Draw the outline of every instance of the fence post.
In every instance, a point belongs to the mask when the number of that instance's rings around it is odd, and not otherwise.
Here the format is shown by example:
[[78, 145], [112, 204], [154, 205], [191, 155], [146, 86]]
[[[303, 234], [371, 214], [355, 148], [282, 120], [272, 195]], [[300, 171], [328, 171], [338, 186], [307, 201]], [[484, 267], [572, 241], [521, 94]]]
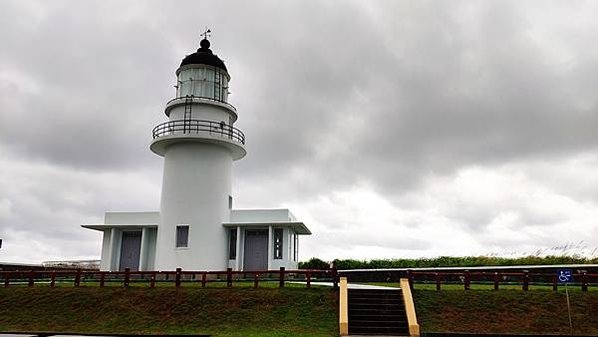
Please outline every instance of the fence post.
[[306, 284], [307, 288], [310, 288], [311, 286], [311, 274], [312, 273], [308, 272], [306, 274]]
[[7, 271], [5, 274], [4, 287], [8, 287], [9, 285], [9, 274]]
[[499, 287], [500, 277], [498, 272], [495, 272], [494, 275], [494, 290], [497, 291], [499, 290]]
[[125, 268], [124, 279], [124, 287], [129, 287], [130, 279], [130, 268], [128, 267]]
[[254, 288], [258, 288], [260, 274], [259, 273], [255, 273], [254, 276]]
[[285, 279], [285, 267], [280, 267], [279, 276], [279, 287], [284, 287]]
[[413, 289], [414, 280], [413, 275], [411, 270], [407, 270], [406, 272], [408, 281], [409, 283], [410, 289]]
[[81, 268], [79, 268], [76, 273], [75, 276], [74, 286], [77, 287], [81, 286], [80, 285], [81, 275]]
[[227, 283], [227, 287], [232, 287], [232, 268], [228, 267], [230, 268], [227, 268], [227, 279], [226, 277]]
[[201, 278], [202, 287], [205, 287], [206, 286], [207, 278], [207, 273], [205, 272], [203, 273], [202, 274], [202, 280]]
[[55, 285], [56, 275], [56, 271], [54, 270], [52, 270], [51, 275], [50, 287], [54, 287]]
[[150, 281], [150, 288], [155, 288], [156, 276], [156, 272], [154, 272], [151, 274]]
[[464, 273], [464, 290], [470, 290], [470, 286], [471, 278], [470, 272], [469, 270], [465, 270]]
[[175, 286], [176, 288], [180, 287], [181, 283], [181, 273], [182, 269], [180, 268], [176, 268], [175, 281]]
[[529, 275], [527, 272], [524, 274], [522, 290], [524, 291], [528, 291], [529, 289]]
[[100, 272], [100, 287], [104, 287], [105, 283], [105, 274], [107, 273], [103, 272]]
[[436, 290], [439, 291], [441, 290], [441, 282], [439, 273], [435, 273], [436, 286]]
[[587, 271], [583, 271], [582, 273], [581, 282], [581, 290], [584, 291], [588, 291], [588, 276]]
[[552, 290], [556, 292], [558, 289], [558, 277], [555, 275], [553, 275], [553, 279]]
[[34, 285], [34, 270], [30, 270], [28, 277], [28, 287], [33, 287]]
[[337, 268], [337, 264], [336, 261], [333, 261], [332, 274], [333, 290], [338, 290], [339, 288], [339, 276]]

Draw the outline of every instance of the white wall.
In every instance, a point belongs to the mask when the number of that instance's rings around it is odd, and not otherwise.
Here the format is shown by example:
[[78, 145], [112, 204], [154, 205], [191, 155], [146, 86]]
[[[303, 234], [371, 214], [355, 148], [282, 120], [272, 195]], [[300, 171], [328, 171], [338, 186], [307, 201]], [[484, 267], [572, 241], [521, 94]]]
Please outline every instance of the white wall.
[[[228, 198], [232, 190], [232, 155], [226, 148], [211, 144], [200, 143], [180, 142], [167, 147], [164, 157], [164, 166], [160, 213], [162, 220], [158, 230], [155, 268], [161, 270], [172, 270], [178, 267], [189, 270], [223, 270], [228, 266], [227, 245], [227, 231], [221, 224], [230, 220], [230, 211], [228, 207]], [[175, 248], [176, 225], [189, 225], [189, 233], [188, 248]]]
[[248, 209], [242, 210], [236, 209], [231, 211], [231, 222], [261, 223], [270, 222], [277, 222], [296, 221], [294, 215], [287, 209]]
[[101, 255], [100, 270], [105, 271], [111, 271], [111, 259], [112, 249], [111, 234], [113, 229], [107, 229], [103, 231], [102, 248]]
[[[215, 104], [201, 104], [203, 105], [193, 104], [191, 110], [191, 119], [200, 120], [206, 120], [215, 122], [219, 123], [221, 122], [225, 122], [225, 124], [230, 125], [230, 118], [232, 117], [234, 122], [237, 116], [228, 109], [222, 106]], [[180, 104], [170, 109], [170, 113], [169, 118], [170, 121], [177, 120], [184, 120], [185, 106], [184, 104]]]
[[154, 224], [156, 225], [160, 223], [160, 213], [155, 211], [151, 212], [106, 212], [104, 224]]
[[[289, 255], [289, 247], [293, 248], [292, 247], [292, 240], [290, 240], [289, 234], [295, 232], [290, 228], [283, 228], [283, 243], [282, 252], [283, 254], [282, 259], [274, 259], [274, 246], [273, 242], [270, 242], [269, 248], [271, 252], [270, 256], [272, 257], [270, 263], [271, 269], [278, 269], [281, 267], [285, 267], [285, 269], [295, 269], [298, 267], [298, 263], [295, 261], [293, 261], [293, 254], [292, 249]], [[281, 228], [275, 226], [272, 228]]]

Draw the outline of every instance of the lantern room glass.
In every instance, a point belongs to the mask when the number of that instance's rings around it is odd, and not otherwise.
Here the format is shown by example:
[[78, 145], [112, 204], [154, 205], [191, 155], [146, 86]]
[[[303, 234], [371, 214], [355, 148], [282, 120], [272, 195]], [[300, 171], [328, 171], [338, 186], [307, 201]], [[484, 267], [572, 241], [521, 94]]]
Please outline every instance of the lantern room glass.
[[190, 96], [209, 99], [221, 102], [227, 102], [228, 96], [228, 75], [223, 71], [214, 67], [204, 67], [200, 68], [192, 68], [181, 71], [177, 77], [176, 96], [178, 98], [183, 98], [187, 96]]

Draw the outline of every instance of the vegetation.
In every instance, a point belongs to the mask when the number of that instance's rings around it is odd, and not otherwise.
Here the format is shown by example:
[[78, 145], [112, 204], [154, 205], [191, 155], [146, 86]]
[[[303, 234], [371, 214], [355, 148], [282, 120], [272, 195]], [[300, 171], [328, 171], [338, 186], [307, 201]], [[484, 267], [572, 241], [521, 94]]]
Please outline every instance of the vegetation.
[[309, 260], [305, 262], [299, 262], [299, 268], [302, 269], [312, 269], [323, 270], [330, 269], [330, 263], [324, 261], [318, 258], [314, 257]]
[[[526, 292], [519, 290], [487, 291], [463, 291], [449, 290], [441, 291], [419, 290], [415, 289], [414, 296], [418, 318], [423, 332], [458, 332], [481, 333], [528, 334], [570, 334], [565, 293], [561, 291], [557, 292], [539, 290]], [[573, 328], [573, 335], [598, 335], [598, 316], [595, 311], [598, 306], [598, 292], [587, 292], [575, 291], [570, 293]]]
[[154, 289], [134, 287], [129, 288], [111, 287], [50, 288], [46, 286], [37, 286], [32, 288], [22, 287], [0, 288], [0, 331], [37, 331], [95, 333], [188, 334], [203, 334], [226, 337], [241, 336], [280, 337], [284, 336], [327, 337], [338, 336], [337, 295], [328, 288], [258, 288], [184, 288], [160, 287]]
[[[376, 259], [370, 260], [338, 259], [333, 261], [338, 269], [344, 270], [353, 269], [401, 268], [418, 268], [441, 267], [462, 267], [485, 266], [538, 265], [575, 264], [594, 264], [598, 263], [598, 257], [584, 257], [564, 255], [556, 256], [541, 256], [532, 255], [524, 257], [511, 258], [487, 256], [453, 257], [444, 256], [435, 258], [405, 259]], [[299, 263], [299, 268], [306, 269], [317, 268], [315, 269], [328, 268], [329, 263], [316, 258], [313, 258], [308, 261]]]

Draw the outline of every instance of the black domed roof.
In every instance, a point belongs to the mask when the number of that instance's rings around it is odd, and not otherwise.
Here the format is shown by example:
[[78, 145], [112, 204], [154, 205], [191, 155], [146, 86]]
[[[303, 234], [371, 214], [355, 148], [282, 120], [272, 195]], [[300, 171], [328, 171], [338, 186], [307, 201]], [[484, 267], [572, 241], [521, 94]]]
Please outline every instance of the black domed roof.
[[203, 39], [200, 43], [200, 48], [194, 53], [186, 56], [183, 60], [180, 66], [191, 64], [198, 64], [209, 65], [217, 67], [227, 71], [226, 67], [223, 61], [209, 49], [210, 45], [209, 41], [207, 39]]

